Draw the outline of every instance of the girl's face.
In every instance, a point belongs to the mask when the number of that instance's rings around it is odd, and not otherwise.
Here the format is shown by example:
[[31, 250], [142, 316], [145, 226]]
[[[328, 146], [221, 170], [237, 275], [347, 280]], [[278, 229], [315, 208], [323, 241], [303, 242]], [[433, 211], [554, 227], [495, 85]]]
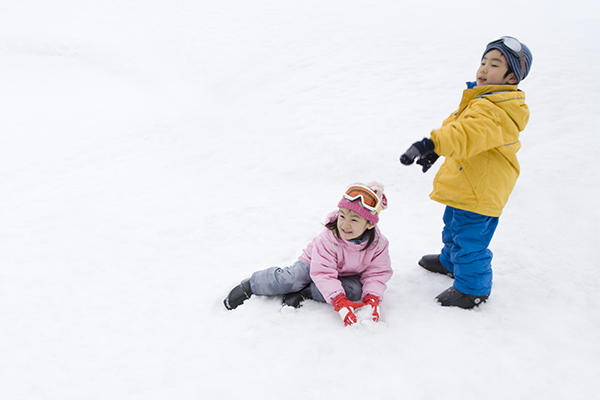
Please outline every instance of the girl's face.
[[345, 208], [340, 208], [339, 215], [337, 221], [337, 227], [340, 235], [343, 239], [348, 240], [357, 239], [361, 237], [367, 229], [373, 229], [375, 225], [367, 220], [359, 214], [352, 210]]
[[499, 50], [493, 49], [485, 54], [476, 75], [477, 86], [497, 84], [514, 84], [517, 80], [513, 73], [511, 73], [505, 77], [505, 75], [508, 70], [508, 64], [505, 58]]

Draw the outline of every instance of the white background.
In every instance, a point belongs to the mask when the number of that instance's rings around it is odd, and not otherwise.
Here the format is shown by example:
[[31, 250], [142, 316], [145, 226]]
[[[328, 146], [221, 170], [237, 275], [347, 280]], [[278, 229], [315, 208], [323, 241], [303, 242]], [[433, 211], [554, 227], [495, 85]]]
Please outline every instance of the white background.
[[[596, 1], [401, 1], [143, 0], [68, 1], [1, 0], [0, 5], [0, 399], [7, 399], [522, 399], [597, 399], [600, 392], [599, 235], [599, 8]], [[466, 81], [474, 79], [485, 44], [505, 34], [517, 37], [531, 48], [534, 58], [531, 74], [520, 84], [532, 113], [519, 151], [522, 173], [494, 236], [494, 288], [489, 302], [474, 311], [442, 308], [432, 300], [453, 281], [417, 267], [419, 257], [440, 251], [443, 206], [428, 199], [440, 160], [429, 173], [399, 164], [398, 157], [412, 143], [423, 138], [457, 107]], [[300, 310], [281, 310], [279, 298], [254, 297], [236, 311], [226, 311], [221, 301], [233, 286], [259, 268], [290, 265], [315, 235], [349, 183], [373, 180], [384, 183], [390, 207], [381, 214], [380, 230], [389, 238], [394, 274], [381, 307], [382, 321], [345, 328], [331, 306], [308, 301]]]

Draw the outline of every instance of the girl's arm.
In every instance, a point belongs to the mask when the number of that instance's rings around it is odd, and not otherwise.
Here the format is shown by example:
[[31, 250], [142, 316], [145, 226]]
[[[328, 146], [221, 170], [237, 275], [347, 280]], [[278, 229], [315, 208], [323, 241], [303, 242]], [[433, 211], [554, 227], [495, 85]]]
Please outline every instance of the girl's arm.
[[370, 295], [376, 296], [380, 301], [383, 300], [383, 295], [387, 287], [387, 283], [391, 278], [393, 274], [389, 252], [389, 242], [381, 237], [380, 237], [372, 259], [368, 267], [361, 275], [361, 281], [363, 285], [363, 298], [364, 298]]
[[310, 273], [311, 278], [327, 302], [332, 304], [334, 299], [340, 295], [345, 293], [340, 280], [338, 279], [337, 258], [337, 244], [333, 235], [330, 231], [325, 231], [319, 235], [313, 243]]

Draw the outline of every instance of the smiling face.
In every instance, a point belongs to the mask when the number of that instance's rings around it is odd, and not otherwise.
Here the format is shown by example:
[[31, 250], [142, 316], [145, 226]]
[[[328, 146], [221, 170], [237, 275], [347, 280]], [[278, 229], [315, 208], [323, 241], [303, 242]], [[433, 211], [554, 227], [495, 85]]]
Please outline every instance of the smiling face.
[[375, 225], [354, 211], [341, 207], [339, 213], [337, 224], [338, 232], [343, 239], [348, 240], [357, 239], [361, 237], [367, 229], [373, 229]]
[[508, 74], [508, 76], [505, 76], [509, 68], [506, 59], [499, 50], [493, 49], [485, 54], [477, 71], [476, 78], [477, 86], [497, 84], [514, 84], [518, 81], [513, 73]]

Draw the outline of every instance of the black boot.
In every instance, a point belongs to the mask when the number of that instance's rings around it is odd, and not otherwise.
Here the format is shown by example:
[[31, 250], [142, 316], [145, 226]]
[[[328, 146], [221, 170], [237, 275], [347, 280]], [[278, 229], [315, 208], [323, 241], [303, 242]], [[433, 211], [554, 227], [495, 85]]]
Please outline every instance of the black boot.
[[449, 271], [446, 267], [443, 266], [439, 260], [439, 255], [425, 255], [419, 260], [418, 264], [425, 269], [435, 273], [446, 275], [454, 279], [453, 273]]
[[453, 307], [459, 307], [465, 309], [471, 309], [478, 306], [489, 298], [489, 295], [477, 296], [464, 293], [458, 290], [453, 287], [451, 287], [446, 290], [438, 295], [436, 299], [442, 306]]
[[303, 305], [301, 303], [305, 300], [312, 299], [311, 289], [310, 284], [304, 288], [300, 291], [287, 294], [284, 294], [282, 300], [282, 306], [287, 306], [295, 308], [299, 308]]
[[236, 308], [240, 305], [246, 300], [250, 298], [253, 294], [250, 286], [250, 279], [246, 279], [237, 286], [232, 289], [229, 294], [224, 300], [224, 305], [228, 310], [232, 310]]

